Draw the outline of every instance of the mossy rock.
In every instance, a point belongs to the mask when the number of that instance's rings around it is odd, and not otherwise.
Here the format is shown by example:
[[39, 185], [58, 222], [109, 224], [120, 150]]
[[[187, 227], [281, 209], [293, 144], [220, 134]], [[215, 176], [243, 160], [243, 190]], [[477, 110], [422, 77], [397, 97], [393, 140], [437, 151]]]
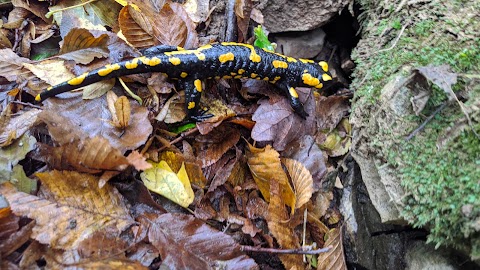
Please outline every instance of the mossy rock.
[[[359, 163], [364, 173], [371, 177], [364, 177], [369, 193], [380, 185], [388, 201], [378, 201], [377, 208], [387, 205], [399, 213], [398, 217], [385, 215], [382, 221], [399, 222], [402, 217], [415, 226], [430, 229], [429, 241], [438, 245], [453, 246], [467, 253], [474, 259], [480, 259], [480, 32], [480, 1], [415, 2], [407, 1], [383, 2], [365, 0], [360, 1], [365, 11], [360, 17], [363, 28], [362, 38], [353, 53], [353, 58], [357, 65], [351, 87], [355, 92], [352, 115], [355, 136], [352, 153]], [[448, 65], [457, 78], [450, 92], [432, 82], [420, 83], [415, 70], [420, 67]], [[411, 100], [416, 98], [418, 91], [428, 92], [425, 106], [419, 111], [412, 106]], [[419, 128], [431, 114], [432, 118], [423, 128]], [[420, 130], [414, 136], [410, 136], [416, 129]], [[390, 183], [399, 183], [392, 188]]]

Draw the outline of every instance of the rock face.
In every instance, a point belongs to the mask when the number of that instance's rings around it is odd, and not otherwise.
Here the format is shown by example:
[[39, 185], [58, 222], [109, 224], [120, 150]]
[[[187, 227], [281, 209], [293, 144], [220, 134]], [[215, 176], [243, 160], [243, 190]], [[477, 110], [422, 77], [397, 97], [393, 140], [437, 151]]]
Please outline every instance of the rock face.
[[305, 31], [317, 28], [327, 23], [331, 18], [337, 14], [350, 3], [353, 1], [349, 0], [325, 0], [321, 1], [315, 0], [267, 0], [258, 7], [262, 12], [264, 16], [264, 25], [266, 29], [272, 33], [295, 31]]
[[287, 55], [298, 58], [315, 58], [323, 49], [325, 41], [326, 34], [322, 29], [318, 28], [311, 31], [302, 32], [298, 33], [281, 33], [273, 36], [273, 41], [277, 42], [277, 51], [282, 54]]

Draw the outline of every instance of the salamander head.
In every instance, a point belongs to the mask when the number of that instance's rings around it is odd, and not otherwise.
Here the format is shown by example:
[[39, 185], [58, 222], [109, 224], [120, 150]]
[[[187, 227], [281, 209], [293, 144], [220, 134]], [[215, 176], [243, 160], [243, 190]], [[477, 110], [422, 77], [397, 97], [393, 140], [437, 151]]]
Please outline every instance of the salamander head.
[[331, 75], [328, 70], [328, 63], [322, 61], [318, 63], [312, 63], [308, 64], [307, 69], [305, 69], [301, 75], [301, 82], [302, 86], [313, 87], [317, 89], [321, 89], [325, 82], [333, 80], [332, 79]]

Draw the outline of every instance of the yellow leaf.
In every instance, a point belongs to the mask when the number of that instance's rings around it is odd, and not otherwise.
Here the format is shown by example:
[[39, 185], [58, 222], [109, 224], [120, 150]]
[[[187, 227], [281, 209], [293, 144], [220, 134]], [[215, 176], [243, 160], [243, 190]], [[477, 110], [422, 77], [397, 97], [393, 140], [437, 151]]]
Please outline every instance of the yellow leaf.
[[282, 199], [291, 209], [292, 214], [294, 213], [296, 201], [295, 195], [289, 183], [287, 176], [283, 170], [280, 162], [279, 153], [276, 151], [269, 145], [262, 149], [260, 148], [256, 148], [249, 144], [249, 151], [247, 151], [247, 162], [254, 179], [265, 200], [270, 201], [270, 180], [273, 179], [279, 183], [281, 190], [281, 195]]
[[162, 160], [160, 163], [153, 163], [153, 168], [145, 170], [141, 175], [141, 178], [147, 188], [151, 191], [159, 194], [184, 207], [188, 207], [193, 202], [194, 196], [187, 173], [183, 164], [178, 173], [175, 173], [166, 162]]

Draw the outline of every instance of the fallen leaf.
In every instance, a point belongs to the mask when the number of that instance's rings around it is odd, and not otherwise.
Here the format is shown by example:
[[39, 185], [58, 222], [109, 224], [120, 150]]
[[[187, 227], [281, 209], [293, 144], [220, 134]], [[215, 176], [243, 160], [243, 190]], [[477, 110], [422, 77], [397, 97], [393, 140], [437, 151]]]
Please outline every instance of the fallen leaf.
[[318, 265], [317, 270], [332, 269], [336, 269], [334, 270], [340, 269], [345, 270], [347, 269], [345, 259], [342, 240], [341, 229], [337, 228], [333, 228], [327, 235], [328, 239], [325, 243], [325, 247], [330, 246], [334, 246], [331, 250], [325, 253], [321, 253], [318, 257]]
[[148, 239], [159, 251], [164, 264], [171, 269], [197, 269], [201, 270], [208, 269], [258, 269], [258, 265], [250, 258], [240, 251], [240, 245], [230, 236], [214, 229], [209, 226], [203, 221], [187, 215], [181, 214], [172, 214], [168, 213], [161, 215], [154, 215], [150, 214], [139, 217], [140, 223], [148, 228]]
[[314, 100], [310, 92], [311, 92], [310, 88], [308, 95], [302, 94], [299, 88], [300, 99], [304, 101], [304, 107], [306, 112], [310, 115], [307, 119], [302, 121], [300, 117], [295, 114], [287, 99], [283, 97], [276, 98], [271, 101], [263, 99], [259, 101], [260, 106], [251, 118], [256, 122], [251, 134], [252, 138], [257, 141], [273, 141], [274, 148], [280, 151], [285, 149], [286, 145], [292, 141], [296, 140], [301, 136], [314, 133], [314, 119], [313, 115], [314, 109]]
[[184, 165], [180, 169], [176, 174], [166, 162], [162, 160], [158, 163], [153, 163], [153, 168], [145, 170], [140, 176], [145, 185], [149, 190], [159, 194], [184, 207], [188, 207], [193, 201], [194, 197], [194, 193], [191, 187]]
[[227, 125], [223, 125], [213, 131], [207, 135], [200, 135], [196, 137], [197, 141], [205, 141], [201, 148], [204, 149], [199, 151], [197, 157], [198, 161], [202, 163], [202, 168], [209, 166], [216, 162], [232, 147], [238, 142], [240, 138], [240, 134], [239, 130]]
[[146, 161], [146, 158], [139, 152], [135, 150], [136, 151], [132, 151], [126, 158], [131, 165], [135, 167], [135, 169], [140, 171], [152, 168], [152, 165]]
[[[271, 199], [268, 208], [269, 214], [267, 218], [268, 228], [277, 241], [281, 248], [286, 249], [294, 249], [300, 247], [299, 240], [293, 228], [289, 227], [286, 222], [289, 218], [287, 211], [284, 205], [285, 203], [282, 198], [281, 193], [281, 186], [274, 180], [270, 180], [270, 197]], [[278, 255], [286, 269], [305, 269], [301, 256], [290, 254]]]
[[312, 176], [308, 170], [303, 166], [303, 164], [295, 160], [283, 158], [282, 162], [285, 166], [290, 176], [294, 187], [296, 199], [295, 209], [299, 209], [301, 207], [310, 200], [313, 193], [313, 181]]
[[320, 190], [322, 181], [327, 172], [326, 161], [327, 156], [322, 152], [312, 136], [308, 135], [303, 135], [300, 139], [293, 141], [287, 145], [285, 149], [282, 153], [282, 156], [297, 160], [303, 164], [308, 170], [311, 174], [313, 179], [313, 184], [314, 192]]
[[77, 28], [73, 28], [65, 37], [63, 40], [63, 44], [60, 50], [60, 55], [57, 57], [67, 60], [72, 60], [76, 62], [85, 65], [93, 61], [95, 57], [98, 58], [108, 57], [109, 53], [107, 46], [108, 38], [109, 38], [107, 34], [104, 34], [96, 38], [86, 29]]
[[332, 157], [336, 157], [341, 156], [345, 154], [349, 151], [351, 144], [351, 135], [352, 129], [351, 125], [348, 120], [349, 119], [344, 118], [334, 130], [330, 132], [322, 132], [317, 133], [316, 139], [316, 143], [320, 146], [320, 148], [327, 151], [328, 155]]
[[133, 224], [133, 219], [129, 216], [128, 212], [117, 191], [112, 187], [108, 185], [101, 189], [98, 188], [98, 180], [96, 176], [67, 171], [53, 171], [46, 173], [36, 173], [42, 183], [43, 197], [39, 197], [16, 191], [13, 187], [5, 185], [0, 186], [0, 193], [4, 195], [10, 203], [13, 213], [20, 216], [25, 216], [35, 220], [36, 224], [33, 230], [32, 237], [41, 243], [47, 244], [56, 249], [76, 249], [81, 242], [93, 233], [100, 230], [108, 230], [118, 236], [124, 230]]
[[453, 94], [454, 96], [451, 86], [457, 83], [457, 74], [450, 71], [450, 65], [442, 65], [440, 66], [429, 66], [417, 68], [417, 71], [422, 75], [428, 80], [432, 82], [444, 91], [450, 99], [454, 99]]
[[120, 12], [118, 21], [122, 33], [131, 45], [132, 44], [135, 48], [143, 49], [141, 48], [149, 48], [158, 45], [158, 41], [156, 41], [153, 35], [153, 31], [151, 23], [142, 13], [138, 11], [130, 5], [126, 5], [128, 6], [124, 6]]
[[320, 130], [324, 130], [331, 131], [339, 124], [342, 119], [348, 115], [350, 108], [349, 101], [349, 97], [343, 96], [328, 96], [328, 97], [317, 95], [319, 96], [315, 96], [316, 106], [316, 110], [315, 114], [316, 116], [317, 128]]
[[36, 123], [38, 114], [42, 111], [34, 108], [30, 110], [22, 113], [15, 117], [4, 117], [0, 118], [0, 147], [4, 147], [11, 144], [14, 140], [20, 137]]
[[289, 183], [288, 178], [282, 168], [279, 157], [279, 153], [276, 151], [269, 145], [262, 149], [253, 147], [252, 145], [248, 144], [248, 150], [246, 154], [247, 158], [247, 163], [250, 169], [250, 171], [259, 189], [266, 201], [270, 201], [270, 184], [272, 180], [278, 182], [281, 188], [282, 199], [291, 209], [292, 213], [294, 212], [296, 203], [296, 197]]

